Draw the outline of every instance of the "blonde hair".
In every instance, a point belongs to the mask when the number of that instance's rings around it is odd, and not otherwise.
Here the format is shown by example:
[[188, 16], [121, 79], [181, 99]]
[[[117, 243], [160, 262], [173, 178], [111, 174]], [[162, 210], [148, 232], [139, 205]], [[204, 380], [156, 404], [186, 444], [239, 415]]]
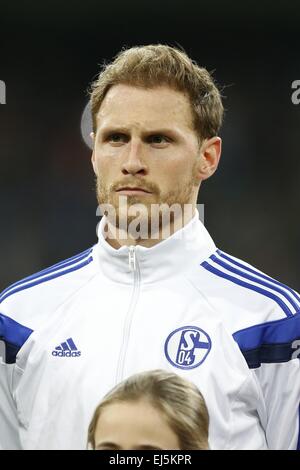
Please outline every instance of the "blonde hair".
[[193, 117], [193, 125], [200, 141], [218, 135], [222, 123], [224, 111], [220, 93], [210, 73], [204, 68], [199, 66], [183, 51], [167, 45], [158, 44], [154, 45], [140, 46], [122, 50], [109, 65], [103, 64], [99, 76], [92, 84], [89, 90], [94, 134], [97, 130], [97, 114], [106, 94], [111, 87], [118, 84], [124, 84], [146, 88], [154, 88], [158, 86], [166, 85], [185, 94], [189, 99]]
[[88, 445], [95, 450], [95, 432], [98, 420], [104, 408], [114, 403], [119, 402], [134, 401], [142, 399], [150, 402], [152, 406], [163, 414], [172, 430], [177, 435], [180, 445], [181, 450], [208, 450], [208, 437], [209, 417], [206, 405], [203, 396], [194, 384], [173, 373], [161, 370], [154, 370], [137, 374], [132, 376], [115, 387], [106, 395], [96, 409], [88, 429]]

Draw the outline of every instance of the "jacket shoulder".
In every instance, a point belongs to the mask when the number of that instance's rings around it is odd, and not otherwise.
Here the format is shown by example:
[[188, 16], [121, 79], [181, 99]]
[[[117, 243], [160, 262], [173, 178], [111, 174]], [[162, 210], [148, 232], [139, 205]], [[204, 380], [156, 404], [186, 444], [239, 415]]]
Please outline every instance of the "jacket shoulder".
[[0, 295], [0, 310], [1, 314], [6, 315], [17, 321], [21, 318], [30, 318], [34, 312], [48, 311], [53, 309], [57, 306], [74, 291], [81, 287], [93, 273], [93, 252], [94, 246], [72, 257], [57, 263], [56, 264], [16, 282], [5, 289]]
[[211, 256], [201, 263], [202, 273], [207, 296], [216, 313], [221, 315], [224, 322], [242, 351], [248, 364], [252, 368], [258, 367], [263, 363], [278, 363], [287, 362], [294, 358], [294, 350], [300, 339], [300, 297], [297, 291], [257, 269], [250, 264], [217, 249]]
[[201, 267], [207, 276], [208, 283], [211, 282], [215, 289], [219, 288], [219, 292], [225, 303], [228, 302], [233, 309], [236, 307], [242, 310], [256, 312], [261, 315], [261, 319], [266, 321], [279, 319], [292, 316], [300, 312], [300, 296], [297, 291], [259, 270], [250, 264], [222, 251], [217, 249], [211, 256], [201, 263]]

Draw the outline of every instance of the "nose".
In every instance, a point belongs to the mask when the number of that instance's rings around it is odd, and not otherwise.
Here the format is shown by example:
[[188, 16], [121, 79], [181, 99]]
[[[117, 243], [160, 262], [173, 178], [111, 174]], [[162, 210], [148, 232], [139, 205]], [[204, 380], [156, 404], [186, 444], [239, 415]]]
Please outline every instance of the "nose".
[[145, 175], [147, 172], [147, 167], [144, 159], [142, 154], [143, 152], [143, 146], [142, 142], [132, 140], [128, 148], [128, 152], [122, 165], [122, 173], [125, 175], [130, 174], [134, 175], [138, 174]]

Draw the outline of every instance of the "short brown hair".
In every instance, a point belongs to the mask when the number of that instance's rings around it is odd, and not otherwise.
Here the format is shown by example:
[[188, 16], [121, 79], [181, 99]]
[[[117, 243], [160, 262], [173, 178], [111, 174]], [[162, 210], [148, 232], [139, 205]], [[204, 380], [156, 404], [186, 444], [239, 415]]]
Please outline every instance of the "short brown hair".
[[95, 432], [98, 420], [102, 410], [107, 406], [113, 403], [140, 400], [148, 400], [152, 406], [161, 412], [165, 417], [169, 425], [177, 436], [179, 441], [181, 450], [208, 450], [208, 437], [209, 417], [206, 405], [202, 395], [196, 386], [190, 382], [173, 373], [161, 370], [150, 371], [136, 374], [119, 384], [106, 395], [96, 409], [93, 416], [88, 429], [88, 444], [95, 450]]
[[89, 91], [90, 95], [93, 126], [94, 134], [97, 129], [97, 114], [106, 94], [111, 87], [118, 84], [124, 84], [146, 88], [154, 88], [158, 86], [166, 85], [187, 95], [191, 104], [194, 128], [201, 140], [218, 135], [223, 119], [224, 110], [220, 93], [210, 73], [204, 68], [199, 66], [183, 51], [167, 45], [158, 44], [152, 45], [140, 46], [122, 50], [109, 65], [103, 64], [99, 76], [92, 84]]

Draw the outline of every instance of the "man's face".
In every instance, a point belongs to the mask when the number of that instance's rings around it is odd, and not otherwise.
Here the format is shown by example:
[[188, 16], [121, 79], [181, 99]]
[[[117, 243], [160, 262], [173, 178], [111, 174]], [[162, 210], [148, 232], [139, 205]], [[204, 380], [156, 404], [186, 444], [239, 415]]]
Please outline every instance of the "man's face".
[[[97, 179], [97, 195], [99, 204], [110, 204], [118, 211], [120, 207], [119, 196], [127, 196], [127, 206], [134, 204], [143, 204], [146, 208], [146, 218], [150, 218], [150, 208], [152, 204], [181, 204], [196, 203], [200, 180], [197, 176], [197, 163], [199, 163], [199, 142], [192, 123], [192, 112], [188, 98], [182, 93], [165, 86], [148, 89], [121, 84], [112, 87], [108, 92], [99, 110], [97, 117], [97, 132], [95, 138], [92, 160]], [[140, 189], [138, 190], [120, 190], [127, 187]]]

